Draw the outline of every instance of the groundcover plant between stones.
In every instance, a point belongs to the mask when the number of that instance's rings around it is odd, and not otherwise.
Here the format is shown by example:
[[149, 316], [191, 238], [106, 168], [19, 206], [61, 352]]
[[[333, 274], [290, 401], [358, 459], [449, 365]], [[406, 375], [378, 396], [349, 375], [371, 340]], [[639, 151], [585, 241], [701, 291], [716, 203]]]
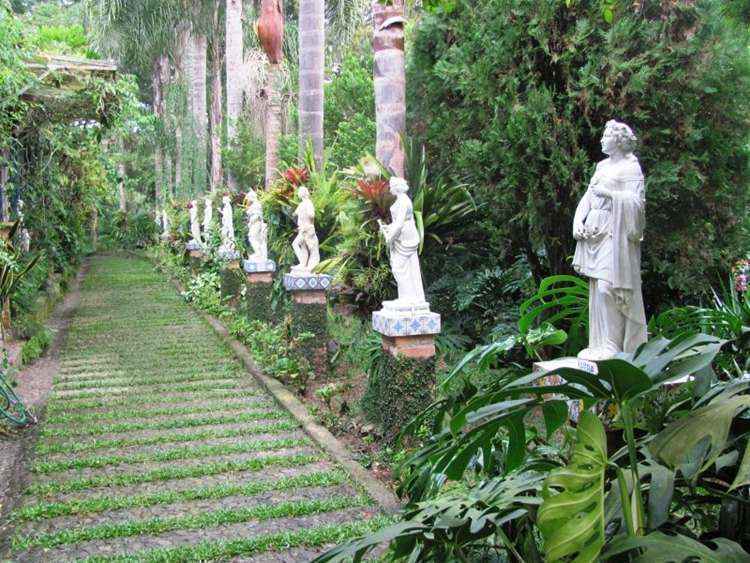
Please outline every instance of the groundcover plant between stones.
[[281, 551], [280, 560], [306, 561], [326, 547], [384, 524], [376, 506], [325, 453], [317, 449], [295, 421], [243, 369], [213, 331], [181, 299], [173, 288], [144, 260], [119, 256], [96, 257], [82, 285], [81, 303], [73, 319], [31, 466], [32, 479], [11, 519], [13, 530], [7, 555], [12, 560], [173, 561], [263, 557], [273, 550]]

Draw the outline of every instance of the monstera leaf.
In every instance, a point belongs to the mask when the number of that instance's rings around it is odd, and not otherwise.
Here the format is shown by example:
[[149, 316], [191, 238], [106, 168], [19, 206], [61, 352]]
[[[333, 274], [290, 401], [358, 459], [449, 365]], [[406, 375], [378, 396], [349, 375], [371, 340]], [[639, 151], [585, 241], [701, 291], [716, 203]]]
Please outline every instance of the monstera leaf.
[[575, 555], [575, 562], [580, 563], [596, 561], [605, 541], [604, 485], [607, 460], [606, 439], [603, 425], [595, 415], [586, 410], [581, 416], [577, 432], [577, 442], [570, 463], [565, 467], [553, 471], [547, 479], [543, 495], [544, 501], [538, 512], [537, 521], [545, 541], [546, 560], [550, 562], [558, 561]]
[[[649, 446], [651, 453], [668, 467], [679, 469], [686, 479], [695, 479], [704, 470], [712, 465], [727, 447], [732, 423], [735, 417], [750, 406], [750, 396], [744, 394], [738, 396], [723, 394], [714, 398], [709, 404], [670, 424], [656, 436]], [[750, 467], [749, 456], [747, 452], [731, 489], [746, 483], [750, 477]]]
[[716, 549], [712, 549], [690, 538], [680, 535], [671, 536], [660, 532], [655, 532], [643, 537], [630, 537], [614, 542], [604, 555], [603, 559], [607, 560], [615, 556], [637, 549], [642, 550], [641, 555], [629, 560], [638, 563], [670, 563], [688, 561], [698, 561], [702, 563], [745, 563], [750, 559], [750, 555], [734, 542], [723, 538], [713, 539], [712, 543], [716, 545]]

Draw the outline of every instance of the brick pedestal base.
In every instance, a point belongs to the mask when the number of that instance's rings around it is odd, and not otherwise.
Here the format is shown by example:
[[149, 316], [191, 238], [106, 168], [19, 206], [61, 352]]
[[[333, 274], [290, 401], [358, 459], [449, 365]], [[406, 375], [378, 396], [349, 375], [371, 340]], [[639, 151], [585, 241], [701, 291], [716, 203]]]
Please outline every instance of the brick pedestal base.
[[247, 273], [245, 273], [246, 289], [245, 303], [246, 305], [246, 313], [249, 320], [257, 320], [272, 324], [272, 319], [271, 299], [273, 284], [273, 272]]
[[198, 250], [192, 250], [188, 252], [189, 265], [193, 274], [196, 275], [200, 272], [203, 263], [204, 257], [202, 252]]
[[228, 261], [221, 269], [220, 275], [221, 279], [221, 296], [223, 302], [227, 302], [232, 308], [237, 308], [240, 300], [242, 284], [242, 273], [240, 269], [240, 263], [237, 261]]
[[407, 336], [392, 336], [381, 335], [382, 339], [383, 349], [395, 357], [402, 356], [415, 359], [426, 359], [434, 357], [436, 352], [433, 335]]

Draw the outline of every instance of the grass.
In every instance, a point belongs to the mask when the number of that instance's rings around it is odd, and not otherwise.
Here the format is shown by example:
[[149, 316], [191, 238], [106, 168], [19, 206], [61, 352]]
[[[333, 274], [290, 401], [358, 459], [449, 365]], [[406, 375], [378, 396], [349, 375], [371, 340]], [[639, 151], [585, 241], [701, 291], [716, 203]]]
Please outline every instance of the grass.
[[206, 416], [203, 417], [151, 422], [130, 422], [90, 427], [84, 430], [72, 430], [66, 427], [62, 428], [46, 428], [39, 434], [43, 437], [55, 437], [88, 436], [129, 432], [145, 430], [167, 430], [171, 429], [250, 422], [261, 420], [273, 420], [290, 418], [289, 414], [283, 412], [266, 410], [260, 410], [232, 415]]
[[361, 521], [265, 534], [250, 538], [227, 541], [204, 541], [194, 545], [146, 550], [121, 556], [92, 557], [85, 560], [85, 563], [127, 563], [136, 562], [155, 563], [200, 562], [204, 561], [227, 560], [234, 557], [247, 557], [274, 550], [287, 550], [300, 547], [312, 548], [330, 544], [336, 544], [372, 532], [389, 524], [390, 520], [384, 517], [376, 517], [369, 520]]
[[153, 436], [105, 440], [97, 440], [90, 442], [75, 441], [71, 442], [38, 442], [35, 452], [40, 455], [63, 453], [71, 453], [91, 451], [102, 449], [127, 448], [138, 446], [146, 446], [169, 443], [192, 442], [204, 440], [239, 437], [254, 434], [270, 434], [293, 430], [299, 428], [299, 424], [295, 421], [284, 421], [234, 429], [216, 430], [212, 429], [184, 434], [161, 434]]
[[96, 456], [47, 462], [38, 462], [32, 465], [32, 471], [41, 474], [46, 474], [74, 469], [99, 468], [130, 464], [184, 460], [235, 454], [244, 454], [263, 451], [271, 451], [304, 446], [312, 444], [308, 438], [301, 439], [286, 439], [263, 441], [256, 441], [237, 444], [227, 444], [181, 447], [163, 451], [125, 455]]
[[96, 488], [134, 485], [168, 480], [201, 477], [239, 471], [257, 471], [268, 468], [276, 467], [280, 468], [302, 466], [320, 461], [325, 458], [319, 455], [298, 454], [290, 456], [266, 456], [247, 460], [212, 462], [202, 464], [198, 466], [186, 466], [176, 465], [143, 472], [111, 476], [107, 475], [92, 477], [87, 477], [60, 482], [33, 483], [27, 490], [27, 494], [43, 496], [55, 494], [62, 494]]
[[12, 549], [17, 552], [36, 547], [47, 549], [67, 544], [143, 535], [157, 535], [176, 530], [197, 529], [237, 524], [252, 521], [261, 521], [279, 518], [298, 517], [370, 505], [371, 501], [363, 496], [335, 496], [325, 499], [289, 501], [234, 509], [223, 509], [192, 515], [164, 518], [155, 518], [144, 520], [134, 520], [117, 523], [108, 523], [81, 528], [67, 528], [56, 532], [34, 536], [15, 536], [12, 540]]
[[232, 496], [251, 496], [273, 491], [285, 491], [307, 487], [326, 487], [344, 484], [349, 480], [348, 475], [338, 470], [329, 470], [271, 480], [255, 481], [243, 485], [223, 484], [177, 491], [168, 490], [147, 494], [120, 496], [99, 496], [65, 502], [44, 502], [23, 507], [15, 513], [14, 518], [20, 521], [32, 521], [65, 516], [91, 514], [131, 508], [143, 508], [163, 504], [224, 498]]

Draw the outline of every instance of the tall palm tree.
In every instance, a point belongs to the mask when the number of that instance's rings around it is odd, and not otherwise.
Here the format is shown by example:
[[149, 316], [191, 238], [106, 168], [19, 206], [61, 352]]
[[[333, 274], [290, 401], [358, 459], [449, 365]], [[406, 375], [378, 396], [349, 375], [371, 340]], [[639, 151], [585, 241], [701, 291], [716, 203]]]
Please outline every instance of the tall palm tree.
[[214, 5], [213, 20], [213, 28], [210, 41], [211, 53], [211, 99], [210, 120], [211, 142], [210, 140], [211, 168], [210, 185], [212, 194], [220, 189], [223, 180], [221, 149], [221, 131], [223, 118], [222, 105], [222, 69], [223, 57], [221, 40], [223, 33], [220, 16], [220, 2], [216, 1]]
[[[226, 0], [225, 28], [225, 55], [226, 77], [226, 90], [227, 106], [226, 110], [227, 124], [227, 137], [228, 145], [232, 144], [236, 137], [237, 126], [242, 108], [242, 82], [241, 77], [244, 53], [242, 16], [243, 18], [243, 0]], [[230, 171], [226, 177], [231, 190], [237, 190], [236, 181]]]
[[373, 0], [372, 10], [374, 30], [373, 39], [374, 61], [374, 81], [376, 112], [376, 158], [394, 174], [403, 177], [405, 158], [403, 144], [406, 110], [404, 37], [404, 0], [393, 0], [387, 5], [377, 0]]
[[280, 84], [282, 77], [280, 67], [283, 57], [284, 18], [282, 0], [261, 0], [261, 14], [256, 26], [256, 31], [262, 47], [269, 61], [269, 67], [266, 91], [268, 99], [265, 130], [266, 146], [265, 186], [267, 190], [277, 176], [278, 160], [278, 144], [281, 133], [281, 88]]
[[189, 39], [190, 67], [189, 92], [191, 119], [194, 134], [193, 161], [192, 171], [193, 177], [193, 184], [191, 193], [195, 195], [205, 192], [207, 185], [207, 175], [208, 161], [207, 157], [208, 135], [207, 86], [207, 55], [208, 43], [206, 33], [198, 26], [193, 26], [190, 31]]
[[299, 134], [300, 156], [307, 150], [308, 145], [312, 145], [314, 160], [318, 168], [322, 167], [324, 148], [324, 81], [325, 59], [325, 0], [300, 0], [299, 7]]

